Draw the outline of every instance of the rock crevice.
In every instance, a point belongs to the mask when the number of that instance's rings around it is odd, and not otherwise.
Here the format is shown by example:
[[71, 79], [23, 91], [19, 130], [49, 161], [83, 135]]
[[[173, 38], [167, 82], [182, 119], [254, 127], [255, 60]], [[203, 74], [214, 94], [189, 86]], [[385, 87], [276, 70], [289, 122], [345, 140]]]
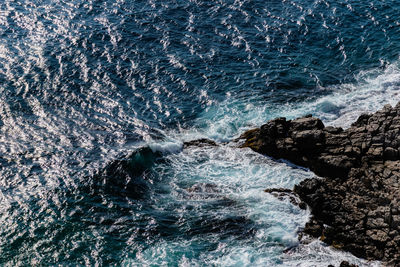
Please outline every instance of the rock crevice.
[[294, 191], [311, 207], [313, 218], [305, 230], [320, 236], [322, 240], [334, 246], [351, 252], [357, 256], [369, 259], [382, 260], [391, 265], [400, 265], [400, 107], [400, 103], [394, 107], [387, 105], [381, 110], [373, 114], [363, 114], [347, 129], [332, 127], [325, 127], [321, 120], [310, 115], [293, 120], [288, 120], [281, 118], [274, 119], [259, 128], [245, 132], [241, 137], [245, 141], [242, 147], [248, 147], [257, 152], [276, 158], [283, 158], [301, 166], [307, 167], [323, 179], [318, 178], [308, 179], [295, 186]]

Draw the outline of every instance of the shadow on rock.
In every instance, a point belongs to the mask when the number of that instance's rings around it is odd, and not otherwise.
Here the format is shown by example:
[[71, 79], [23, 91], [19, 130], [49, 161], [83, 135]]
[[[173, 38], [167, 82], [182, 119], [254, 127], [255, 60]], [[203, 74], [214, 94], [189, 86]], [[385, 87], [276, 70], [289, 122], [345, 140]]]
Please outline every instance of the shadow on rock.
[[142, 199], [151, 188], [154, 177], [154, 174], [150, 171], [155, 162], [161, 159], [161, 153], [153, 152], [149, 147], [144, 147], [132, 153], [129, 157], [115, 160], [103, 169], [93, 176], [93, 185], [95, 190], [101, 192], [118, 196], [127, 197], [134, 199]]

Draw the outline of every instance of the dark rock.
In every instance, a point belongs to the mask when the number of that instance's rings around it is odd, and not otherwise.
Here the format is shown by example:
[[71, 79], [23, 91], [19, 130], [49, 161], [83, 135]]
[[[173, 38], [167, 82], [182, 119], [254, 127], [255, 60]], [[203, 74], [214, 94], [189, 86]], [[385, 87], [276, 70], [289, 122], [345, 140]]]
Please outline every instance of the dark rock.
[[307, 223], [306, 224], [304, 230], [305, 233], [313, 237], [315, 237], [317, 238], [321, 236], [323, 232], [324, 226], [323, 228], [323, 224], [314, 218], [313, 218]]
[[264, 192], [269, 193], [276, 193], [274, 192], [281, 193], [285, 193], [292, 194], [293, 192], [293, 190], [285, 188], [268, 188], [270, 189], [265, 189]]
[[337, 128], [338, 127], [327, 126], [329, 127], [325, 127], [325, 131], [329, 133], [336, 134], [343, 132], [343, 129], [341, 127]]
[[150, 170], [154, 163], [161, 158], [161, 154], [157, 152], [153, 152], [150, 148], [145, 147], [137, 150], [127, 157], [115, 160], [109, 164], [103, 169], [93, 176], [93, 185], [91, 185], [93, 191], [100, 193], [104, 193], [122, 197], [128, 197], [134, 199], [140, 199], [145, 197], [153, 182], [150, 174]]
[[[305, 227], [304, 232], [315, 237], [319, 237], [325, 242], [337, 248], [352, 252], [356, 256], [374, 260], [382, 260], [390, 265], [400, 266], [400, 185], [400, 102], [396, 107], [386, 106], [381, 110], [373, 114], [364, 114], [348, 129], [325, 127], [320, 120], [311, 116], [307, 116], [293, 120], [279, 118], [269, 121], [258, 129], [248, 131], [240, 137], [246, 140], [241, 147], [248, 147], [260, 153], [277, 158], [283, 158], [301, 166], [309, 168], [322, 178], [307, 179], [296, 185], [293, 191], [298, 195], [300, 199], [309, 205], [312, 211], [313, 217]], [[293, 194], [285, 190], [270, 189], [265, 191], [274, 194], [279, 198]], [[343, 261], [341, 266], [354, 266]]]
[[398, 150], [395, 149], [390, 147], [386, 147], [384, 151], [384, 158], [388, 160], [392, 160], [397, 158], [398, 154]]
[[302, 209], [306, 209], [307, 208], [306, 204], [302, 201], [300, 200], [298, 196], [293, 190], [284, 188], [268, 188], [270, 189], [265, 189], [264, 192], [269, 193], [274, 196], [280, 200], [288, 199], [292, 204], [297, 206]]
[[371, 114], [363, 114], [361, 115], [360, 115], [356, 122], [355, 122], [351, 125], [354, 127], [359, 127], [367, 125], [368, 121], [371, 116]]
[[350, 264], [350, 263], [346, 261], [342, 261], [340, 265], [340, 267], [358, 267], [358, 266], [354, 264]]
[[203, 138], [202, 139], [198, 139], [190, 141], [184, 142], [183, 147], [186, 148], [192, 146], [202, 147], [209, 146], [218, 146], [218, 145], [215, 141]]

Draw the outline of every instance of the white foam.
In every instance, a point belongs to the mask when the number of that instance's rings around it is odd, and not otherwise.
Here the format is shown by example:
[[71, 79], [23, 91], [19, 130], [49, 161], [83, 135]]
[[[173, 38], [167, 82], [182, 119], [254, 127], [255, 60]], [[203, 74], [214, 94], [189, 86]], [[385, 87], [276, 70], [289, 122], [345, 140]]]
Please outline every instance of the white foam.
[[314, 241], [308, 244], [302, 244], [294, 249], [289, 251], [283, 255], [282, 262], [281, 266], [289, 266], [287, 267], [295, 266], [297, 267], [320, 266], [324, 263], [324, 266], [328, 266], [330, 264], [334, 266], [339, 266], [342, 261], [347, 261], [352, 264], [360, 266], [371, 267], [376, 267], [381, 266], [380, 262], [374, 261], [368, 261], [357, 258], [350, 253], [341, 251], [331, 247], [318, 240], [314, 240]]
[[[290, 203], [289, 199], [280, 200], [262, 191], [266, 188], [291, 188], [300, 181], [315, 176], [310, 171], [282, 162], [277, 162], [246, 149], [239, 149], [229, 144], [218, 147], [193, 147], [182, 151], [182, 142], [200, 138], [209, 138], [219, 142], [230, 141], [247, 129], [261, 125], [270, 119], [280, 116], [292, 118], [311, 113], [315, 116], [322, 118], [325, 124], [347, 127], [363, 112], [373, 112], [388, 103], [393, 105], [400, 101], [399, 87], [400, 81], [400, 70], [396, 62], [383, 70], [376, 69], [359, 73], [356, 77], [356, 83], [344, 84], [323, 89], [332, 92], [315, 100], [298, 103], [289, 103], [283, 106], [276, 106], [258, 99], [249, 99], [245, 102], [228, 96], [227, 100], [217, 105], [208, 107], [197, 120], [192, 129], [182, 129], [178, 132], [166, 133], [174, 139], [168, 142], [153, 144], [149, 146], [155, 151], [175, 153], [168, 155], [168, 169], [171, 176], [172, 199], [165, 203], [189, 203], [195, 207], [196, 213], [207, 213], [222, 217], [237, 214], [247, 217], [259, 227], [250, 243], [233, 239], [221, 241], [215, 236], [219, 248], [211, 251], [206, 250], [199, 252], [199, 257], [193, 257], [189, 260], [185, 257], [185, 253], [192, 254], [191, 249], [204, 241], [201, 236], [184, 242], [175, 240], [165, 241], [142, 252], [141, 258], [134, 259], [144, 264], [160, 264], [173, 261], [180, 262], [182, 266], [194, 266], [207, 264], [220, 266], [316, 266], [339, 265], [344, 259], [360, 266], [379, 266], [379, 262], [367, 262], [345, 252], [334, 249], [317, 240], [308, 244], [298, 244], [297, 233], [308, 220], [310, 214], [308, 210], [302, 210]], [[230, 209], [203, 210], [200, 203], [204, 203], [209, 200], [194, 198], [190, 201], [182, 197], [182, 191], [185, 186], [190, 186], [196, 183], [206, 183], [216, 185], [218, 193], [215, 197], [222, 196], [237, 203]], [[200, 215], [182, 209], [182, 218]], [[296, 247], [287, 253], [282, 250], [290, 247]], [[181, 251], [180, 255], [175, 254], [177, 250]]]
[[148, 144], [148, 145], [153, 152], [159, 152], [165, 154], [173, 153], [177, 153], [181, 151], [183, 147], [183, 143], [178, 141], [166, 141], [164, 142], [155, 142]]
[[309, 100], [298, 103], [288, 103], [278, 106], [263, 99], [251, 96], [245, 101], [228, 96], [226, 100], [218, 104], [206, 108], [196, 121], [194, 128], [198, 135], [202, 135], [221, 142], [230, 140], [246, 130], [252, 128], [259, 126], [271, 119], [283, 116], [291, 119], [308, 114], [312, 114], [317, 117], [321, 118], [326, 125], [330, 125], [344, 127], [348, 127], [363, 113], [369, 113], [374, 112], [381, 108], [386, 104], [394, 105], [400, 101], [400, 62], [396, 62], [383, 69], [379, 68], [363, 71], [356, 75], [354, 83], [350, 83], [331, 86], [319, 89], [330, 92], [330, 93], [313, 100]]
[[[208, 264], [215, 265], [243, 265], [248, 266], [254, 264], [273, 263], [281, 254], [282, 248], [298, 245], [297, 232], [308, 220], [309, 212], [292, 205], [289, 201], [281, 201], [263, 191], [267, 187], [282, 187], [291, 188], [296, 183], [313, 175], [310, 171], [287, 167], [286, 163], [280, 163], [258, 154], [248, 149], [240, 149], [227, 145], [216, 147], [194, 147], [184, 150], [180, 153], [166, 155], [168, 162], [165, 166], [160, 163], [157, 167], [160, 172], [164, 172], [164, 168], [168, 171], [172, 192], [163, 199], [157, 199], [159, 210], [170, 210], [170, 205], [176, 206], [183, 205], [180, 209], [175, 211], [184, 221], [193, 218], [229, 218], [237, 216], [248, 218], [254, 225], [256, 233], [247, 240], [236, 239], [234, 235], [228, 239], [219, 239], [219, 233], [205, 239], [204, 235], [196, 235], [187, 240], [160, 240], [160, 243], [141, 252], [133, 262], [139, 264], [152, 265], [165, 264], [169, 262], [180, 262], [192, 266]], [[200, 183], [215, 185], [216, 193], [203, 199], [201, 193], [192, 197], [184, 189]], [[212, 208], [207, 208], [208, 203], [218, 200], [229, 200], [231, 205]], [[214, 250], [203, 249], [209, 243], [218, 247]], [[189, 260], [184, 256], [199, 252], [199, 256], [193, 257]]]
[[311, 113], [311, 114], [322, 119], [326, 125], [330, 125], [344, 127], [348, 127], [363, 113], [371, 113], [376, 111], [381, 108], [386, 104], [396, 105], [400, 100], [400, 72], [399, 63], [393, 63], [383, 70], [379, 69], [374, 69], [367, 71], [360, 72], [356, 77], [356, 82], [352, 83], [337, 85], [325, 89], [332, 92], [331, 93], [316, 100], [308, 102], [297, 104], [283, 111], [280, 115], [286, 116], [291, 118]]

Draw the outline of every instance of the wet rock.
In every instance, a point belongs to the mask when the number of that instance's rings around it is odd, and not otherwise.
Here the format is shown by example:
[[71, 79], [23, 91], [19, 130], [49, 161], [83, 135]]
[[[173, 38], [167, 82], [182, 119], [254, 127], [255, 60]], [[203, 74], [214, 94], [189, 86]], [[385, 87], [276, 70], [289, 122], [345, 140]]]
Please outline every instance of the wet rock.
[[[400, 102], [396, 107], [386, 106], [381, 110], [373, 114], [363, 114], [347, 129], [332, 127], [324, 127], [322, 121], [309, 115], [295, 120], [287, 120], [283, 118], [274, 119], [259, 128], [245, 132], [241, 137], [244, 141], [242, 147], [248, 147], [260, 153], [277, 158], [289, 160], [298, 165], [309, 168], [322, 178], [307, 179], [295, 186], [294, 191], [300, 199], [309, 205], [312, 211], [313, 217], [303, 230], [310, 235], [316, 237], [333, 246], [350, 252], [359, 257], [374, 260], [382, 260], [389, 265], [400, 266], [400, 189]], [[270, 190], [269, 193], [275, 194], [279, 197], [290, 194], [289, 191]], [[344, 262], [340, 266], [353, 266]]]
[[103, 169], [93, 176], [93, 181], [92, 190], [100, 193], [104, 193], [122, 197], [128, 197], [134, 199], [140, 199], [145, 197], [150, 189], [153, 183], [150, 170], [154, 163], [161, 158], [161, 154], [157, 152], [153, 152], [150, 148], [144, 147], [134, 152], [128, 157], [115, 160], [109, 164]]
[[354, 264], [350, 264], [350, 263], [346, 261], [342, 261], [339, 267], [358, 267], [358, 266]]
[[323, 232], [324, 228], [323, 224], [319, 221], [314, 218], [311, 218], [309, 222], [307, 222], [304, 229], [304, 233], [305, 233], [313, 237], [317, 238], [321, 236]]
[[[358, 267], [358, 265], [352, 264], [350, 264], [350, 263], [346, 261], [342, 261], [340, 265], [338, 266], [341, 267]], [[328, 265], [328, 267], [336, 267], [333, 265]]]
[[[341, 267], [358, 267], [358, 265], [352, 264], [350, 264], [350, 263], [346, 261], [342, 261], [340, 265], [338, 266]], [[333, 265], [328, 265], [328, 267], [336, 267]]]
[[219, 193], [220, 191], [217, 185], [208, 183], [197, 183], [191, 187], [186, 189], [187, 192], [194, 193]]
[[296, 193], [293, 190], [284, 188], [268, 188], [270, 189], [266, 189], [263, 191], [272, 195], [277, 198], [277, 199], [282, 200], [288, 199], [292, 204], [297, 206], [302, 209], [306, 209], [307, 208], [306, 203], [300, 200]]
[[190, 141], [184, 142], [183, 146], [186, 148], [192, 146], [200, 147], [211, 146], [218, 146], [218, 145], [215, 141], [203, 138], [202, 139], [198, 139]]
[[206, 199], [215, 198], [219, 199], [225, 197], [221, 194], [221, 190], [217, 185], [208, 183], [197, 183], [190, 187], [185, 189], [186, 193], [189, 193], [185, 197], [192, 199]]
[[264, 192], [268, 193], [272, 193], [287, 194], [293, 194], [293, 190], [285, 188], [267, 188], [269, 189], [265, 189]]

